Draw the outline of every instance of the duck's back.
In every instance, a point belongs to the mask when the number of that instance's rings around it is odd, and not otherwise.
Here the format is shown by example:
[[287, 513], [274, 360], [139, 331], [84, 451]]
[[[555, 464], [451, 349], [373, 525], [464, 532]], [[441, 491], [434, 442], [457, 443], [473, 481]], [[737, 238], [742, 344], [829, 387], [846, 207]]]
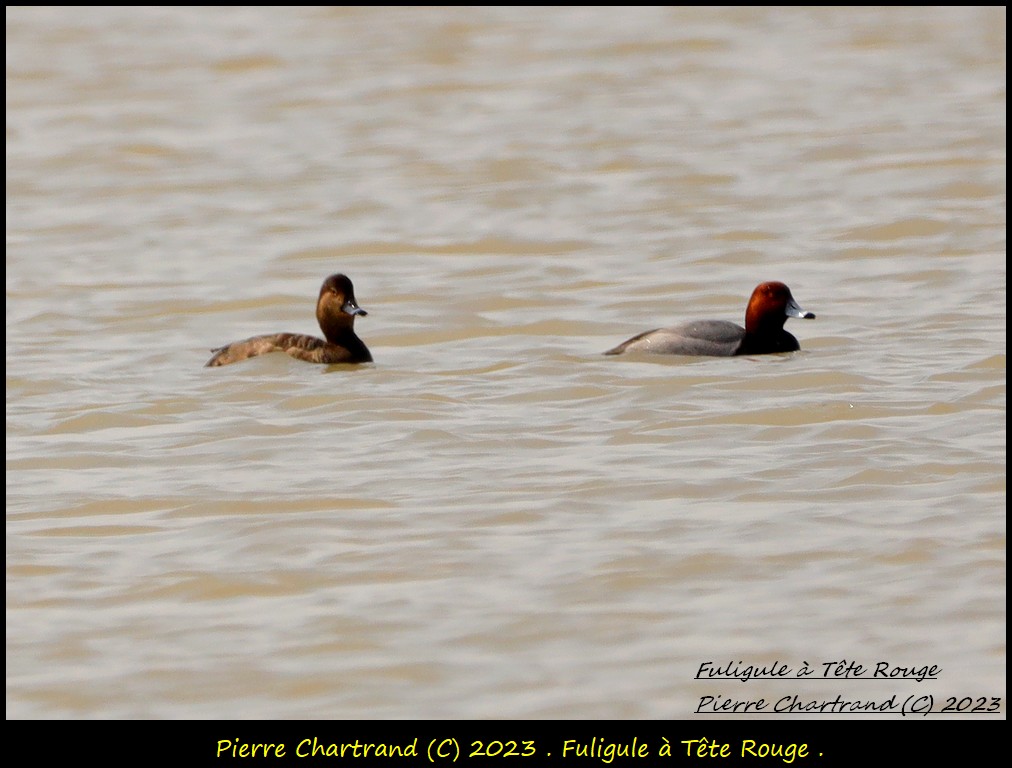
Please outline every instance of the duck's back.
[[647, 352], [657, 354], [665, 354], [703, 356], [733, 356], [737, 354], [745, 336], [745, 329], [733, 322], [717, 320], [700, 320], [676, 326], [648, 331], [635, 336], [604, 354], [614, 355], [630, 352]]
[[284, 352], [292, 357], [309, 362], [325, 364], [354, 363], [372, 362], [371, 354], [359, 337], [353, 331], [343, 335], [337, 344], [311, 335], [287, 333], [282, 333], [258, 336], [236, 342], [213, 350], [213, 355], [204, 367], [215, 367], [229, 364], [252, 357], [279, 351]]

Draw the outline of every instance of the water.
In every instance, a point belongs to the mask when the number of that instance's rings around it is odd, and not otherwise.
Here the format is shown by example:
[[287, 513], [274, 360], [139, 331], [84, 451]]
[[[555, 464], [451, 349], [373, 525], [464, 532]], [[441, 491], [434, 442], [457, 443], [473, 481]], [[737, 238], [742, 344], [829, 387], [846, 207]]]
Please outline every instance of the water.
[[[7, 718], [689, 717], [702, 696], [886, 699], [891, 693], [1005, 697], [1006, 20], [1005, 9], [226, 8], [7, 9]], [[743, 359], [609, 358], [599, 354], [637, 332], [698, 317], [740, 321], [753, 286], [782, 279], [817, 320], [788, 322], [801, 353]], [[312, 306], [324, 276], [346, 272], [369, 316], [356, 323], [376, 365], [317, 367], [274, 355], [205, 370], [209, 348], [262, 332], [316, 332]], [[700, 662], [815, 664], [840, 659], [943, 668], [936, 682], [694, 681]]]

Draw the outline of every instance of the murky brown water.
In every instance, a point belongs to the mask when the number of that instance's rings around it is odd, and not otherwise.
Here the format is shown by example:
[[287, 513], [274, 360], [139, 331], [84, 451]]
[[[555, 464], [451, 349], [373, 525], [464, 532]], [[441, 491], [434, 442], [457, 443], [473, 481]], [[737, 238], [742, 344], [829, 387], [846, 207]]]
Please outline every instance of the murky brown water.
[[[883, 699], [890, 695], [1005, 696], [1006, 316], [1006, 9], [192, 9], [7, 9], [7, 100], [7, 717], [617, 717], [687, 717], [703, 696]], [[794, 355], [735, 359], [607, 359], [599, 353], [641, 330], [703, 316], [740, 321], [750, 289], [761, 280], [782, 279], [817, 320], [789, 322], [804, 351]], [[316, 332], [312, 306], [322, 277], [339, 270], [351, 276], [368, 315], [357, 323], [377, 362], [361, 369], [316, 367], [276, 355], [204, 370], [209, 347], [262, 332]], [[816, 663], [840, 658], [943, 667], [934, 682], [693, 681], [701, 661]]]

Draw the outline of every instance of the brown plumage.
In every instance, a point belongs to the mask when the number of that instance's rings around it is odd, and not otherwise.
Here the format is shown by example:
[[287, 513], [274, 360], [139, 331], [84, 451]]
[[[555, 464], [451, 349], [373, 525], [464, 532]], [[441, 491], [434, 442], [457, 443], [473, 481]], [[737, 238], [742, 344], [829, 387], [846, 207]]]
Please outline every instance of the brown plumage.
[[325, 339], [303, 334], [281, 333], [257, 336], [214, 349], [206, 368], [227, 365], [247, 358], [278, 351], [304, 361], [325, 364], [372, 362], [372, 357], [367, 347], [356, 334], [353, 327], [356, 314], [364, 316], [368, 313], [357, 305], [351, 280], [343, 274], [333, 274], [322, 283], [317, 303], [316, 315]]

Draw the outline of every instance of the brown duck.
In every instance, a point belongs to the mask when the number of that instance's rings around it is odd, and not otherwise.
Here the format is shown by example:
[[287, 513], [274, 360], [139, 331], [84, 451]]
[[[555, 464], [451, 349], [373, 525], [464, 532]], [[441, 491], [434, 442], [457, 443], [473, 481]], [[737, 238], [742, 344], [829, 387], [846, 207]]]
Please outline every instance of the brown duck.
[[273, 352], [283, 352], [297, 359], [320, 364], [357, 363], [372, 362], [372, 355], [353, 329], [356, 315], [366, 316], [367, 312], [356, 304], [352, 282], [344, 274], [335, 274], [326, 278], [321, 287], [316, 309], [316, 316], [325, 338], [293, 333], [280, 333], [257, 336], [214, 349], [206, 367], [222, 366], [252, 357]]

